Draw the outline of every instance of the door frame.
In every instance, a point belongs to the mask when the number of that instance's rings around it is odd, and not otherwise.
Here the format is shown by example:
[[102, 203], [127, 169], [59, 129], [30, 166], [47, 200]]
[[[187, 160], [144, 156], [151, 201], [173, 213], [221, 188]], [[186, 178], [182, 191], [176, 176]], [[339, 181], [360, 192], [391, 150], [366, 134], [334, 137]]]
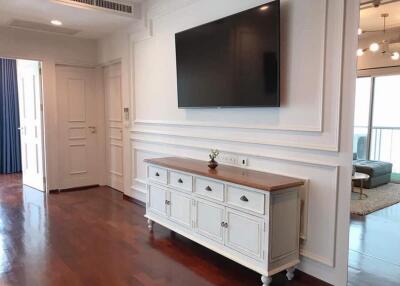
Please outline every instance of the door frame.
[[99, 65], [102, 75], [102, 86], [104, 105], [104, 129], [105, 156], [106, 154], [105, 163], [105, 175], [106, 185], [112, 188], [110, 185], [110, 174], [108, 169], [109, 165], [109, 155], [107, 150], [109, 149], [108, 142], [109, 139], [108, 134], [109, 134], [107, 105], [106, 83], [106, 79], [105, 74], [106, 69], [116, 65], [120, 65], [121, 95], [121, 107], [122, 117], [121, 121], [122, 127], [121, 126], [122, 135], [122, 139], [121, 137], [123, 151], [122, 154], [122, 169], [123, 167], [122, 176], [122, 190], [117, 190], [123, 193], [125, 192], [126, 185], [125, 182], [125, 176], [127, 175], [126, 168], [125, 155], [124, 157], [126, 147], [124, 143], [126, 134], [125, 133], [125, 126], [126, 116], [130, 117], [129, 113], [129, 109], [127, 115], [126, 113], [124, 101], [123, 86], [123, 79], [122, 72], [123, 74], [122, 65], [122, 59], [120, 58]]
[[[45, 111], [44, 89], [43, 68], [43, 60], [34, 58], [17, 57], [3, 56], [0, 53], [0, 58], [5, 59], [9, 59], [19, 61], [17, 60], [22, 60], [35, 61], [39, 63], [39, 72], [40, 80], [39, 78], [40, 86], [40, 118], [42, 131], [41, 134], [40, 139], [42, 143], [41, 145], [42, 149], [42, 156], [41, 161], [42, 159], [43, 177], [43, 193], [48, 193], [49, 192], [48, 188], [47, 179], [48, 178], [47, 173], [47, 164], [46, 141], [45, 139], [46, 137], [44, 117]], [[19, 113], [21, 110], [18, 104]], [[18, 75], [18, 69], [17, 72]], [[19, 93], [18, 96], [19, 98]]]

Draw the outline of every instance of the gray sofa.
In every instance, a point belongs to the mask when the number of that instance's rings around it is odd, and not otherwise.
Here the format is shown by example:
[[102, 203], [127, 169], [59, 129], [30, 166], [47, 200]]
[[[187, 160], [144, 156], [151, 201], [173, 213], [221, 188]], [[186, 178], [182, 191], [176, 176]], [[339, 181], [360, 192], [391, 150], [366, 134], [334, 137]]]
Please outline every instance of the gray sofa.
[[[359, 159], [361, 160], [354, 160], [353, 165], [356, 171], [362, 173], [367, 174], [371, 177], [363, 183], [363, 187], [368, 189], [373, 188], [389, 183], [391, 179], [392, 167], [392, 163], [385, 162], [381, 161], [377, 161], [367, 160]], [[355, 182], [354, 186], [360, 186], [360, 182]]]

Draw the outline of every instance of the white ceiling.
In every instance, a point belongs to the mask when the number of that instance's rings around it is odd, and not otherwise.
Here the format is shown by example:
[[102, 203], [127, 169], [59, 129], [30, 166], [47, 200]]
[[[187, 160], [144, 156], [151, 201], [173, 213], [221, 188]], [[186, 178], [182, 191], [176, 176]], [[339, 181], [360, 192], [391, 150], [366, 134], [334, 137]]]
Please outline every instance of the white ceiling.
[[52, 19], [62, 20], [64, 28], [75, 29], [80, 31], [76, 36], [84, 38], [97, 39], [120, 29], [122, 29], [130, 25], [134, 25], [139, 20], [129, 17], [123, 16], [110, 12], [96, 10], [92, 9], [72, 7], [53, 2], [49, 0], [0, 0], [0, 26], [8, 26], [11, 21], [15, 19], [40, 23], [49, 24]]
[[361, 9], [360, 14], [360, 27], [364, 30], [383, 30], [383, 19], [380, 14], [387, 13], [390, 15], [386, 19], [386, 27], [389, 29], [400, 27], [400, 1], [391, 3], [382, 5], [381, 4], [378, 8], [372, 7], [365, 9]]

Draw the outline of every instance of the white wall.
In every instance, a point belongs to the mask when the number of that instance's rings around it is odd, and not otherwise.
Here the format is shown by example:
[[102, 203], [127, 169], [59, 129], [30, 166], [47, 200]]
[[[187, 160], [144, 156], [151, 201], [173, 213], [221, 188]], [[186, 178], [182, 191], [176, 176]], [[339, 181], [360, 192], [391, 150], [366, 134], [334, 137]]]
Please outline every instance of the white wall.
[[300, 269], [336, 285], [346, 285], [347, 275], [348, 233], [351, 175], [351, 145], [354, 98], [354, 83], [356, 70], [355, 51], [357, 47], [358, 1], [334, 0], [282, 0], [282, 106], [278, 108], [210, 109], [188, 110], [177, 108], [177, 98], [174, 33], [265, 3], [265, 0], [175, 0], [165, 1], [149, 1], [147, 16], [149, 29], [131, 36], [132, 59], [133, 63], [132, 100], [135, 104], [135, 117], [131, 131], [132, 165], [132, 179], [131, 190], [126, 190], [127, 195], [144, 200], [145, 196], [145, 175], [144, 158], [170, 155], [185, 156], [206, 160], [209, 148], [219, 148], [222, 152], [248, 156], [249, 168], [303, 178], [310, 181], [302, 196], [307, 197], [308, 211], [305, 216], [302, 250], [303, 257]]
[[56, 64], [65, 64], [90, 66], [94, 66], [97, 61], [97, 46], [95, 41], [55, 35], [30, 31], [0, 27], [0, 57], [39, 60], [43, 62], [43, 78], [44, 112], [45, 116], [44, 121], [46, 137], [45, 143], [46, 149], [47, 183], [48, 189], [58, 189], [58, 161], [59, 157], [57, 145], [57, 134], [58, 130], [57, 123], [57, 104], [55, 78], [55, 70]]

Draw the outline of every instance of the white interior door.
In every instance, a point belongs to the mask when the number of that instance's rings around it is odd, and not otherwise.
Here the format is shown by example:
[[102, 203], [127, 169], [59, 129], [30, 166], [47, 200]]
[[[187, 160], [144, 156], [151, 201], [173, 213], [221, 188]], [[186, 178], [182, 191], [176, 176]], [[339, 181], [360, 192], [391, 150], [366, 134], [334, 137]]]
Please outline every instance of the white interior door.
[[45, 191], [44, 176], [43, 152], [42, 103], [42, 94], [41, 63], [37, 61], [19, 60], [17, 62], [18, 86], [19, 100], [20, 120], [21, 148], [23, 176], [23, 184], [37, 189], [41, 191]]
[[121, 88], [121, 64], [118, 63], [104, 68], [105, 107], [106, 141], [106, 152], [107, 164], [106, 168], [107, 172], [107, 185], [122, 192], [123, 190], [123, 114], [123, 110]]
[[56, 86], [58, 109], [59, 143], [59, 152], [60, 156], [59, 165], [60, 169], [59, 174], [60, 188], [62, 189], [94, 185], [99, 184], [98, 168], [95, 166], [99, 164], [98, 153], [97, 122], [96, 109], [97, 111], [95, 85], [95, 70], [87, 68], [56, 66]]

